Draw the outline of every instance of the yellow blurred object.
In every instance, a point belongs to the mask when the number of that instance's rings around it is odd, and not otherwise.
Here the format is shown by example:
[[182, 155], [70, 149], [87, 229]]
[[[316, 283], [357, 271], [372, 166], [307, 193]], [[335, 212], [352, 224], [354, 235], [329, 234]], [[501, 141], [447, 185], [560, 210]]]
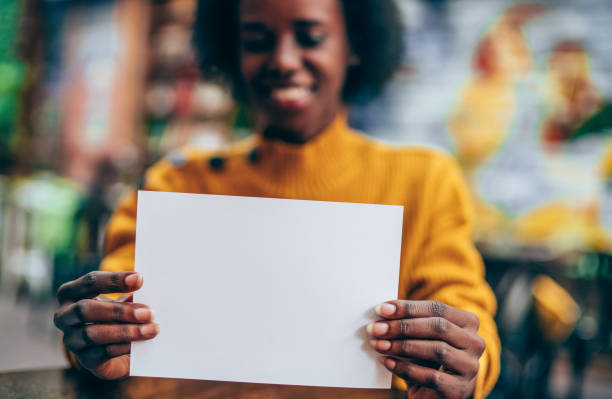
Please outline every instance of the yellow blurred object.
[[[511, 233], [511, 220], [502, 210], [495, 206], [488, 203], [474, 194], [475, 218], [475, 225], [474, 238], [476, 242], [491, 241], [494, 237], [498, 237], [501, 235], [503, 240], [506, 241]], [[510, 243], [504, 242], [507, 246]]]
[[612, 178], [612, 143], [608, 143], [606, 150], [601, 162], [601, 166], [600, 168], [602, 177], [606, 180]]
[[454, 141], [456, 157], [468, 173], [472, 169], [479, 166], [498, 151], [504, 140], [512, 122], [516, 107], [516, 99], [511, 86], [503, 79], [474, 79], [463, 91], [457, 109], [449, 121], [448, 126]]
[[580, 316], [580, 309], [569, 293], [551, 278], [545, 275], [538, 275], [532, 287], [532, 291], [537, 319], [540, 329], [548, 340], [559, 343], [564, 341], [571, 333], [574, 329]]
[[600, 110], [604, 104], [603, 98], [592, 77], [589, 62], [589, 54], [581, 43], [571, 40], [565, 40], [556, 45], [549, 57], [547, 70], [545, 96], [548, 107], [547, 116], [542, 125], [542, 138], [552, 148], [571, 139], [581, 125]]
[[547, 246], [555, 250], [562, 251], [589, 248], [595, 250], [604, 250], [612, 244], [610, 239], [598, 221], [596, 213], [591, 208], [577, 209], [562, 203], [552, 203], [536, 209], [520, 217], [516, 222], [516, 231], [517, 237], [520, 241]]
[[533, 59], [523, 31], [524, 25], [542, 13], [543, 9], [540, 4], [528, 2], [514, 5], [505, 10], [500, 17], [483, 36], [476, 47], [472, 59], [473, 76], [463, 89], [456, 109], [448, 121], [448, 129], [454, 141], [455, 153], [469, 180], [472, 172], [479, 167], [500, 149], [509, 131], [516, 113], [517, 106], [516, 81], [525, 76], [533, 69]]

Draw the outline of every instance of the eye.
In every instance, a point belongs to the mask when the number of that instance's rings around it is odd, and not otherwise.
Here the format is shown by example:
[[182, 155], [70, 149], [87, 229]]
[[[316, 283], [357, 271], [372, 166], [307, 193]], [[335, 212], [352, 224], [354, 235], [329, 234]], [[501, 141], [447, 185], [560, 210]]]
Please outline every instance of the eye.
[[242, 34], [241, 41], [242, 47], [246, 52], [253, 53], [261, 53], [269, 51], [273, 49], [274, 45], [274, 38], [271, 34], [263, 33], [258, 33], [250, 32]]
[[316, 47], [320, 45], [324, 42], [327, 37], [325, 33], [321, 32], [305, 31], [296, 31], [296, 40], [299, 45], [305, 48], [312, 48]]

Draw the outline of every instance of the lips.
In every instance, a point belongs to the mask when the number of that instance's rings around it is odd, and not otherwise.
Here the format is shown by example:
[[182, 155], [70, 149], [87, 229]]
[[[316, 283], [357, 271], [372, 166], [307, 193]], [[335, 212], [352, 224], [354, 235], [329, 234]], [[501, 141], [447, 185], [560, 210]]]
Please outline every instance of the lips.
[[272, 107], [282, 111], [299, 111], [305, 109], [310, 103], [313, 96], [313, 91], [310, 87], [302, 86], [288, 86], [286, 87], [274, 87], [270, 89], [267, 101]]
[[265, 105], [272, 108], [277, 112], [280, 111], [287, 111], [292, 112], [304, 110], [313, 102], [315, 87], [311, 85], [295, 82], [269, 82], [266, 84], [259, 84], [259, 88], [256, 92]]
[[305, 87], [297, 87], [292, 87], [275, 88], [270, 91], [270, 98], [275, 101], [285, 102], [288, 101], [299, 101], [304, 99], [311, 94], [311, 90]]

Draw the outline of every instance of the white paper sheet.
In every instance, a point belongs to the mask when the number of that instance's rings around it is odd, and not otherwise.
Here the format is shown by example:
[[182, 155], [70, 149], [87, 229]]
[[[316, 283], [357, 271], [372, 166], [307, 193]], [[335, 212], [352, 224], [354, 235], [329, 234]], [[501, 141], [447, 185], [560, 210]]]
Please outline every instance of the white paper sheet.
[[375, 353], [368, 345], [364, 326], [374, 319], [373, 306], [397, 296], [403, 207], [376, 205], [139, 191], [138, 201], [137, 236], [135, 267], [144, 277], [144, 287], [135, 293], [134, 302], [145, 303], [153, 309], [161, 331], [155, 339], [132, 344], [130, 375], [278, 384], [365, 388], [390, 388], [391, 375], [377, 360]]

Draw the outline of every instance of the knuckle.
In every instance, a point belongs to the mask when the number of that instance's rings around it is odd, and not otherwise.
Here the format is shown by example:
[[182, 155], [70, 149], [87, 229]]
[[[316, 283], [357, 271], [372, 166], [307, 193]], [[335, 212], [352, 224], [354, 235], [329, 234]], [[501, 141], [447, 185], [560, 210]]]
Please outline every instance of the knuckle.
[[406, 362], [398, 362], [395, 371], [396, 374], [402, 378], [406, 379], [410, 379], [411, 368], [411, 364]]
[[122, 290], [122, 282], [121, 275], [118, 273], [113, 273], [110, 277], [110, 284], [109, 288], [114, 291], [118, 292]]
[[108, 345], [104, 346], [102, 351], [103, 353], [103, 357], [107, 359], [109, 359], [115, 357], [115, 351], [113, 345]]
[[477, 360], [473, 360], [470, 365], [470, 376], [473, 377], [477, 375], [478, 373], [480, 364], [479, 363]]
[[53, 319], [54, 324], [57, 328], [62, 329], [63, 324], [61, 322], [61, 318], [60, 311], [58, 310], [54, 312]]
[[409, 356], [410, 355], [414, 354], [415, 350], [415, 345], [413, 342], [405, 340], [406, 341], [402, 341], [400, 348], [400, 350], [401, 354]]
[[425, 385], [433, 389], [438, 389], [441, 385], [441, 374], [437, 372], [430, 372], [425, 379]]
[[84, 343], [88, 346], [94, 345], [96, 337], [95, 330], [92, 325], [90, 326], [84, 326], [81, 330], [81, 336]]
[[86, 316], [88, 313], [89, 307], [90, 305], [87, 300], [81, 300], [74, 305], [74, 313], [77, 319], [81, 322], [85, 321], [86, 320]]
[[88, 273], [83, 277], [83, 283], [85, 287], [85, 288], [89, 289], [94, 288], [97, 282], [98, 278], [98, 273], [97, 271], [93, 271]]
[[435, 333], [439, 336], [443, 336], [447, 333], [450, 328], [450, 323], [445, 319], [440, 317], [437, 317], [433, 318], [431, 323], [431, 327]]
[[112, 345], [107, 345], [105, 349], [107, 358], [113, 358], [128, 354], [131, 352], [131, 348], [130, 344], [110, 344]]
[[403, 311], [406, 316], [412, 316], [416, 314], [417, 312], [416, 313], [415, 303], [411, 301], [404, 301], [403, 304]]
[[439, 344], [434, 345], [433, 349], [434, 355], [438, 363], [443, 364], [446, 362], [450, 354], [451, 350], [449, 346], [447, 344], [443, 343], [439, 343]]
[[408, 319], [402, 319], [398, 321], [399, 333], [403, 336], [409, 335], [410, 331], [410, 320]]
[[483, 338], [479, 336], [478, 335], [476, 340], [477, 342], [476, 347], [478, 355], [482, 355], [486, 348], [486, 344]]
[[59, 299], [61, 299], [67, 289], [68, 285], [68, 283], [64, 283], [57, 289], [56, 293], [56, 297]]
[[129, 342], [133, 339], [132, 328], [128, 325], [124, 325], [120, 327], [120, 340], [123, 342]]
[[114, 320], [123, 320], [124, 312], [124, 307], [122, 304], [118, 303], [114, 303], [112, 306], [112, 312]]
[[432, 301], [430, 304], [430, 310], [434, 317], [443, 317], [446, 315], [447, 311], [447, 305], [439, 301]]
[[80, 354], [79, 360], [82, 365], [87, 368], [92, 368], [97, 366], [103, 362], [107, 359], [105, 353], [104, 347], [98, 347], [88, 350], [87, 350]]
[[70, 338], [71, 334], [70, 335], [67, 331], [63, 336], [62, 340], [63, 344], [66, 348], [71, 349], [72, 345], [72, 342]]
[[472, 325], [474, 326], [476, 330], [478, 330], [480, 326], [480, 322], [478, 317], [473, 313], [470, 312], [470, 317], [472, 321]]
[[77, 357], [79, 362], [83, 367], [88, 368], [94, 367], [97, 363], [94, 359], [92, 355], [92, 353], [87, 352], [85, 353], [75, 354]]

